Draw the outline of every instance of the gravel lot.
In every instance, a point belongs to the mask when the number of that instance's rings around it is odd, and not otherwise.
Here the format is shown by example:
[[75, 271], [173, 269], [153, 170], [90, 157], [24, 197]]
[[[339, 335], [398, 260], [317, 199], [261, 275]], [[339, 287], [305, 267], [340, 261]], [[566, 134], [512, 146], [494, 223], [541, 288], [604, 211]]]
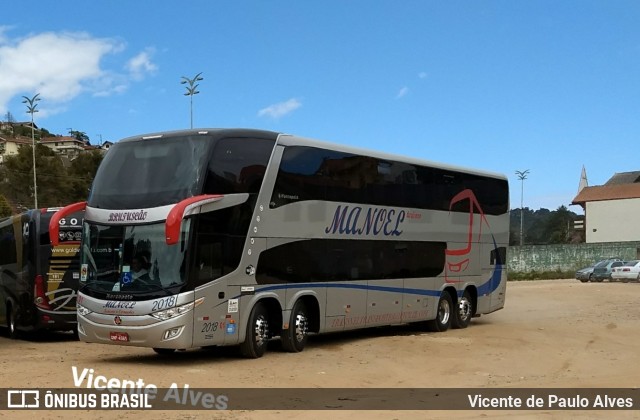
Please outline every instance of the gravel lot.
[[[29, 388], [34, 387], [74, 388], [73, 365], [80, 371], [87, 368], [104, 377], [134, 380], [140, 379], [159, 388], [187, 384], [192, 388], [343, 388], [479, 388], [606, 388], [640, 388], [640, 364], [638, 360], [640, 283], [584, 283], [571, 279], [508, 283], [506, 309], [473, 320], [469, 328], [438, 333], [426, 333], [413, 326], [374, 329], [312, 338], [304, 352], [296, 354], [279, 352], [277, 344], [262, 359], [250, 360], [239, 358], [233, 348], [200, 350], [177, 353], [171, 356], [158, 356], [149, 349], [89, 344], [74, 341], [70, 334], [56, 334], [16, 341], [1, 337], [0, 381], [3, 387]], [[281, 411], [119, 411], [56, 411], [20, 412], [0, 411], [1, 419], [31, 419], [41, 417], [47, 419], [105, 419], [134, 417], [140, 419], [193, 419], [197, 418], [272, 419], [316, 418], [347, 419], [478, 418], [637, 418], [637, 411], [415, 411]]]

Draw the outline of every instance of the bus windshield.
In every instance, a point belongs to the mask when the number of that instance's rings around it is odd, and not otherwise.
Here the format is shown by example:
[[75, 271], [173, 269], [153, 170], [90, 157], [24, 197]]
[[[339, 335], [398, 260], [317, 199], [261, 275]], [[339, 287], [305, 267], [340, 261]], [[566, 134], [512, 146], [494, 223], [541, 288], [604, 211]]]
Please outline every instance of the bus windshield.
[[186, 260], [186, 240], [188, 236], [190, 221], [184, 220], [182, 228], [182, 241], [175, 245], [167, 245], [165, 241], [165, 228], [164, 223], [134, 226], [107, 226], [85, 223], [83, 231], [83, 248], [81, 264], [81, 287], [86, 287], [95, 292], [102, 293], [111, 293], [142, 294], [162, 292], [166, 289], [182, 286], [186, 280], [185, 272]]
[[175, 203], [194, 195], [199, 191], [205, 172], [210, 142], [208, 136], [180, 136], [171, 138], [163, 138], [161, 142], [156, 139], [120, 142], [112, 146], [102, 162], [96, 175], [88, 202], [89, 207], [108, 209], [135, 209], [156, 207]]

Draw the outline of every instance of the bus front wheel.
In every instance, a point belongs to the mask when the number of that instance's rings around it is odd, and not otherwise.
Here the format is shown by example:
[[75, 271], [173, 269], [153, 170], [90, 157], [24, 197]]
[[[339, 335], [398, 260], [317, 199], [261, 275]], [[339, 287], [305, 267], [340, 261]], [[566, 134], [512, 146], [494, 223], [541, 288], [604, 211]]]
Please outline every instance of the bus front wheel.
[[240, 346], [240, 350], [242, 355], [248, 358], [259, 358], [263, 356], [266, 350], [269, 337], [268, 314], [266, 307], [261, 303], [257, 303], [253, 308], [250, 314], [248, 322], [245, 340]]
[[437, 332], [443, 332], [449, 329], [451, 324], [452, 312], [453, 305], [451, 296], [447, 291], [443, 291], [438, 301], [437, 314], [436, 318], [427, 322], [427, 327], [430, 331]]
[[283, 349], [289, 352], [301, 352], [304, 348], [307, 342], [309, 321], [307, 309], [303, 301], [298, 300], [295, 304], [291, 312], [291, 316], [288, 329], [282, 331], [281, 340]]

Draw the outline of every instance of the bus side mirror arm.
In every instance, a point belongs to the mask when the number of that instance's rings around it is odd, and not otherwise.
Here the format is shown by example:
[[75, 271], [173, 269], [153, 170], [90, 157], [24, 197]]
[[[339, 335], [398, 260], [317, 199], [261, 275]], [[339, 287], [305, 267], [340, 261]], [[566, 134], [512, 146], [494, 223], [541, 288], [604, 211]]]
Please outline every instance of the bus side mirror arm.
[[194, 209], [199, 208], [206, 204], [221, 200], [225, 196], [221, 195], [200, 195], [188, 198], [181, 201], [173, 206], [168, 215], [165, 224], [165, 231], [166, 243], [169, 245], [173, 245], [178, 243], [182, 221], [187, 214], [193, 212]]
[[219, 195], [213, 195], [207, 194], [188, 198], [174, 205], [167, 217], [165, 227], [166, 244], [171, 245], [175, 244], [179, 241], [182, 220], [187, 216], [194, 214], [206, 213], [241, 204], [247, 201], [249, 197], [249, 193], [237, 193], [239, 194]]
[[78, 211], [85, 210], [87, 203], [86, 201], [71, 204], [66, 206], [54, 213], [50, 220], [49, 225], [49, 232], [50, 242], [52, 246], [57, 246], [59, 243], [59, 223], [61, 219], [69, 215]]

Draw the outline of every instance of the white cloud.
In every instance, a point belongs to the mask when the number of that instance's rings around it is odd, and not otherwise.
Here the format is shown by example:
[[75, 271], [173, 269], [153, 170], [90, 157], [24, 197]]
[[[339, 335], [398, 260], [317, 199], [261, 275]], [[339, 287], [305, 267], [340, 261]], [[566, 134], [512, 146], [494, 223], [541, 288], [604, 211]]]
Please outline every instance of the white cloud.
[[428, 74], [425, 72], [420, 72], [418, 75], [418, 76], [420, 79], [424, 79], [428, 77]]
[[34, 34], [18, 39], [12, 39], [7, 36], [8, 27], [0, 27], [0, 113], [7, 111], [7, 105], [12, 98], [23, 95], [30, 96], [38, 92], [48, 106], [40, 105], [44, 114], [85, 92], [103, 96], [126, 89], [132, 79], [136, 80], [145, 72], [155, 71], [155, 65], [150, 61], [150, 51], [141, 53], [129, 62], [127, 67], [131, 74], [120, 74], [104, 68], [101, 62], [107, 55], [119, 53], [124, 50], [124, 44], [118, 40], [106, 38], [93, 38], [88, 33], [50, 32]]
[[157, 71], [157, 66], [151, 61], [151, 57], [154, 51], [153, 49], [148, 49], [140, 53], [128, 61], [125, 67], [130, 73], [134, 79], [139, 80], [143, 78], [145, 74], [149, 73], [153, 73]]
[[396, 99], [399, 99], [403, 97], [409, 92], [409, 88], [405, 86], [406, 87], [402, 87], [396, 96]]
[[270, 117], [276, 119], [288, 114], [301, 107], [302, 103], [298, 100], [293, 98], [283, 102], [273, 104], [258, 111], [258, 117]]

